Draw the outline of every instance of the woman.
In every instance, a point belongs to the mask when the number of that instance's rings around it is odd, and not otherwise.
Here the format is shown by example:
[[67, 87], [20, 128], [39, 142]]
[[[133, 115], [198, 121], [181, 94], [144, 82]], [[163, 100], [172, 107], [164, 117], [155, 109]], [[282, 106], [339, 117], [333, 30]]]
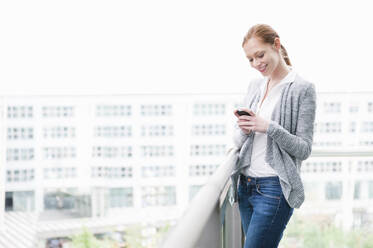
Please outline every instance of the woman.
[[286, 51], [277, 33], [268, 25], [259, 24], [250, 28], [243, 41], [242, 47], [253, 68], [261, 72], [264, 78], [251, 81], [244, 102], [244, 108], [239, 110], [246, 111], [249, 115], [236, 111], [237, 123], [234, 138], [234, 143], [240, 151], [237, 164], [232, 176], [233, 201], [238, 201], [242, 225], [245, 236], [245, 248], [273, 248], [278, 246], [284, 230], [295, 208], [299, 208], [304, 200], [304, 190], [300, 175], [300, 169], [302, 161], [308, 158], [311, 153], [316, 106], [316, 94], [314, 85], [300, 77], [292, 68]]

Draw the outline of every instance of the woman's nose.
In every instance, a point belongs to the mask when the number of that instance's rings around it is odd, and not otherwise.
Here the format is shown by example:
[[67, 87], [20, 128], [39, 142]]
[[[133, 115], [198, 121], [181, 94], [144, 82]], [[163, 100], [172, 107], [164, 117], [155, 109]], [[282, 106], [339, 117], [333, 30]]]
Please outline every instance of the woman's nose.
[[256, 68], [260, 63], [259, 60], [255, 59], [254, 60], [253, 64]]

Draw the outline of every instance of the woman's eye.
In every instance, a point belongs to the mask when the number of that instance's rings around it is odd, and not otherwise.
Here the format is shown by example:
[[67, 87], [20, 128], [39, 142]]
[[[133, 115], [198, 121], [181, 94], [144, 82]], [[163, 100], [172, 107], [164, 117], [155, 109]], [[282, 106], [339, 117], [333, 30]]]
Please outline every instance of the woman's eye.
[[249, 59], [249, 62], [253, 62], [253, 59]]
[[264, 53], [257, 56], [260, 58], [263, 58], [264, 57]]

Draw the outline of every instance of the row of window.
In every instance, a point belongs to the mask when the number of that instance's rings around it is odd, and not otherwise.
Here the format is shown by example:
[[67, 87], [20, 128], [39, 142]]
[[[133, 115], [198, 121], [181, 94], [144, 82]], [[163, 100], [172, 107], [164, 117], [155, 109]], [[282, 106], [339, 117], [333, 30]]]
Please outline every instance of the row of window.
[[225, 155], [226, 151], [226, 145], [216, 144], [209, 144], [207, 145], [191, 145], [190, 150], [190, 156], [220, 156]]
[[167, 157], [174, 156], [174, 147], [170, 145], [150, 145], [148, 146], [142, 146], [140, 147], [142, 156], [145, 157]]
[[94, 130], [94, 135], [97, 137], [113, 138], [120, 137], [131, 137], [132, 135], [132, 127], [130, 126], [96, 126]]
[[7, 181], [7, 182], [11, 183], [12, 182], [28, 182], [33, 181], [35, 177], [34, 173], [34, 169], [14, 169], [12, 170], [7, 170], [7, 175], [6, 173]]
[[141, 168], [142, 172], [142, 177], [146, 178], [151, 177], [172, 177], [176, 176], [176, 170], [175, 166], [171, 165], [162, 166], [158, 165], [153, 165], [155, 166], [144, 166]]
[[314, 125], [314, 132], [321, 133], [340, 133], [342, 132], [341, 125], [342, 127], [342, 123], [340, 122], [316, 122]]
[[[133, 178], [133, 171], [132, 167], [115, 167], [95, 166], [91, 168], [91, 177], [94, 178], [116, 179], [127, 178]], [[152, 166], [144, 166], [141, 168], [142, 172], [142, 177], [146, 178], [153, 177], [174, 177], [176, 174], [176, 170], [175, 166], [169, 165], [163, 166], [157, 165]], [[77, 178], [77, 172], [76, 167], [54, 167], [50, 168], [44, 168], [44, 179], [60, 179]], [[23, 182], [30, 181], [34, 179], [34, 169], [17, 169], [13, 170], [7, 170], [7, 182]], [[199, 165], [191, 165], [189, 168], [189, 176], [209, 176], [213, 174], [217, 168], [219, 164], [212, 164], [206, 165], [203, 164]]]
[[76, 178], [77, 176], [77, 172], [75, 167], [55, 167], [51, 168], [44, 168], [44, 179], [61, 179]]
[[[305, 162], [302, 166], [302, 173], [338, 173], [342, 172], [342, 162], [340, 161], [316, 161], [318, 162], [310, 161], [305, 161]], [[357, 161], [356, 170], [358, 172], [373, 172], [373, 160], [359, 160]]]
[[33, 106], [21, 105], [17, 105], [19, 106], [8, 106], [7, 109], [7, 118], [9, 119], [28, 118], [33, 118]]
[[15, 127], [11, 128], [7, 128], [7, 139], [10, 140], [29, 140], [34, 138], [34, 129], [30, 127]]
[[142, 207], [163, 206], [168, 206], [175, 205], [176, 203], [176, 187], [174, 186], [145, 186], [143, 187], [142, 188]]
[[130, 146], [119, 146], [121, 147], [115, 146], [94, 146], [92, 149], [92, 157], [95, 158], [105, 158], [109, 159], [116, 158], [131, 158], [133, 154], [132, 151], [132, 147]]
[[131, 105], [97, 105], [96, 108], [96, 116], [99, 117], [115, 117], [119, 116], [120, 117], [127, 116], [131, 116], [132, 114], [132, 109]]
[[7, 151], [7, 161], [24, 161], [33, 160], [35, 155], [34, 154], [34, 148], [8, 148]]
[[43, 148], [43, 153], [44, 159], [52, 160], [57, 159], [65, 159], [76, 158], [77, 154], [76, 149], [77, 148], [69, 146], [65, 146], [63, 147], [47, 147]]
[[[103, 105], [96, 105], [96, 116], [101, 117], [132, 116], [132, 105], [115, 104], [109, 105], [105, 104]], [[194, 115], [225, 115], [226, 111], [226, 104], [220, 103], [200, 103], [193, 105], [193, 111]], [[172, 115], [172, 104], [148, 104], [140, 106], [142, 116], [167, 116]], [[42, 117], [73, 117], [75, 114], [75, 106], [42, 106]], [[34, 110], [33, 106], [27, 105], [13, 105], [7, 107], [7, 116], [9, 119], [26, 118], [33, 118]], [[341, 113], [342, 106], [342, 102], [323, 102], [324, 113]], [[355, 113], [359, 111], [359, 106], [355, 104], [349, 105], [349, 110], [351, 113]], [[371, 113], [373, 112], [373, 102], [367, 102], [367, 111]]]
[[42, 107], [42, 116], [45, 117], [49, 118], [52, 117], [52, 118], [57, 117], [57, 118], [64, 117], [74, 117], [75, 115], [75, 107], [71, 106], [46, 106]]
[[[132, 126], [123, 125], [121, 126], [96, 126], [94, 129], [94, 133], [95, 137], [115, 138], [130, 137], [132, 136]], [[199, 136], [217, 136], [226, 134], [226, 126], [222, 124], [200, 124], [198, 125], [193, 125], [192, 130], [192, 135]], [[67, 126], [56, 126], [54, 127], [43, 128], [43, 137], [46, 138], [60, 139], [61, 138], [76, 138], [76, 131], [75, 127]], [[145, 125], [141, 127], [141, 135], [144, 136], [154, 137], [155, 136], [174, 136], [174, 129], [172, 125]], [[18, 140], [20, 139], [25, 140], [30, 139], [34, 139], [34, 128], [30, 127], [15, 127], [13, 128], [8, 128], [7, 130], [8, 140]]]
[[[109, 159], [116, 158], [129, 158], [133, 157], [132, 146], [94, 146], [92, 149], [92, 158], [105, 158]], [[218, 156], [226, 154], [226, 145], [216, 144], [210, 144], [208, 145], [191, 145], [190, 150], [190, 156]], [[44, 147], [43, 150], [44, 159], [62, 159], [77, 158], [77, 152], [75, 147], [67, 146], [61, 147]], [[167, 157], [174, 156], [174, 146], [170, 145], [149, 145], [140, 147], [142, 157]], [[7, 148], [7, 161], [26, 161], [34, 159], [34, 148]]]
[[127, 166], [125, 167], [110, 167], [98, 166], [94, 166], [96, 167], [91, 167], [91, 177], [94, 178], [100, 178], [113, 179], [118, 178], [116, 179], [127, 178], [132, 178], [133, 174], [133, 172], [132, 167]]
[[157, 136], [173, 136], [174, 134], [174, 127], [171, 125], [149, 125], [145, 126], [142, 126], [141, 131], [141, 135], [144, 136], [148, 136], [152, 137]]
[[340, 141], [314, 141], [313, 144], [313, 146], [326, 147], [335, 147], [342, 146], [342, 142]]
[[170, 104], [155, 104], [157, 105], [151, 104], [147, 104], [149, 105], [141, 105], [141, 115], [146, 116], [168, 116], [172, 115], [172, 105]]
[[43, 137], [46, 138], [51, 138], [55, 139], [64, 138], [72, 138], [76, 137], [76, 131], [75, 127], [69, 126], [57, 126], [53, 127], [43, 128]]
[[[340, 180], [339, 182], [329, 182], [325, 184], [325, 199], [330, 200], [339, 200], [342, 198], [343, 192], [343, 184]], [[362, 199], [362, 194], [361, 194], [364, 189], [363, 188], [363, 182], [361, 181], [356, 181], [354, 184], [354, 191], [353, 198], [356, 200]], [[367, 194], [368, 199], [373, 199], [373, 181], [367, 181], [366, 184], [367, 190], [368, 196]]]
[[194, 112], [193, 110], [194, 115], [198, 116], [202, 116], [221, 115], [225, 115], [226, 111], [226, 105], [224, 104], [214, 103], [216, 104], [210, 103], [207, 103], [203, 104], [194, 104], [193, 108]]
[[331, 161], [323, 162], [325, 161], [319, 162], [312, 162], [306, 161], [302, 166], [302, 172], [307, 173], [340, 173], [342, 170], [342, 162], [338, 161]]
[[189, 176], [193, 176], [191, 177], [198, 176], [209, 176], [213, 174], [215, 172], [219, 165], [217, 164], [196, 164], [198, 165], [193, 165], [189, 166]]
[[201, 124], [197, 125], [193, 125], [192, 128], [192, 135], [199, 136], [214, 136], [225, 135], [226, 133], [226, 126], [222, 124]]
[[[324, 108], [324, 112], [327, 113], [341, 113], [342, 107], [341, 109], [342, 103], [340, 102], [324, 102], [323, 106]], [[356, 113], [359, 111], [359, 107], [356, 103], [349, 106], [349, 112], [352, 113]], [[367, 106], [367, 112], [372, 113], [373, 113], [373, 102], [368, 102], [366, 106]]]
[[[176, 205], [176, 187], [171, 185], [165, 185], [163, 186], [145, 186], [141, 187], [141, 191], [142, 207], [169, 206]], [[45, 190], [44, 195], [44, 209], [73, 209], [76, 205], [77, 198], [74, 193], [76, 189], [71, 188], [65, 192], [53, 190]], [[5, 196], [6, 200], [5, 203], [6, 211], [34, 211], [35, 195], [34, 191], [17, 191], [15, 192], [6, 192]], [[116, 188], [108, 188], [108, 199], [110, 208], [114, 208], [133, 207], [134, 203], [134, 192], [132, 187], [118, 187]], [[328, 182], [323, 185], [324, 198], [327, 200], [338, 200], [342, 199], [343, 191], [343, 184], [340, 180], [333, 182]], [[362, 199], [362, 191], [366, 190], [368, 199], [373, 199], [373, 180], [368, 181], [356, 181], [354, 185], [354, 199]], [[198, 192], [202, 187], [202, 185], [191, 185], [189, 188], [189, 199], [191, 200]], [[315, 188], [312, 183], [307, 183], [305, 190], [307, 194]]]

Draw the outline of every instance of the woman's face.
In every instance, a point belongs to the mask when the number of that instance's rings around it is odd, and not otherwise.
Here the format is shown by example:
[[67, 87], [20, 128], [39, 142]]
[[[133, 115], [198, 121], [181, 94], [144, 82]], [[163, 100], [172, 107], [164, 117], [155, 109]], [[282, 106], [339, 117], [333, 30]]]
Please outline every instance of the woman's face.
[[243, 48], [246, 55], [250, 62], [251, 66], [261, 72], [263, 76], [270, 76], [277, 67], [281, 59], [279, 51], [280, 46], [279, 39], [275, 40], [275, 45], [271, 45], [267, 43], [264, 43], [255, 37], [251, 37], [244, 45]]

